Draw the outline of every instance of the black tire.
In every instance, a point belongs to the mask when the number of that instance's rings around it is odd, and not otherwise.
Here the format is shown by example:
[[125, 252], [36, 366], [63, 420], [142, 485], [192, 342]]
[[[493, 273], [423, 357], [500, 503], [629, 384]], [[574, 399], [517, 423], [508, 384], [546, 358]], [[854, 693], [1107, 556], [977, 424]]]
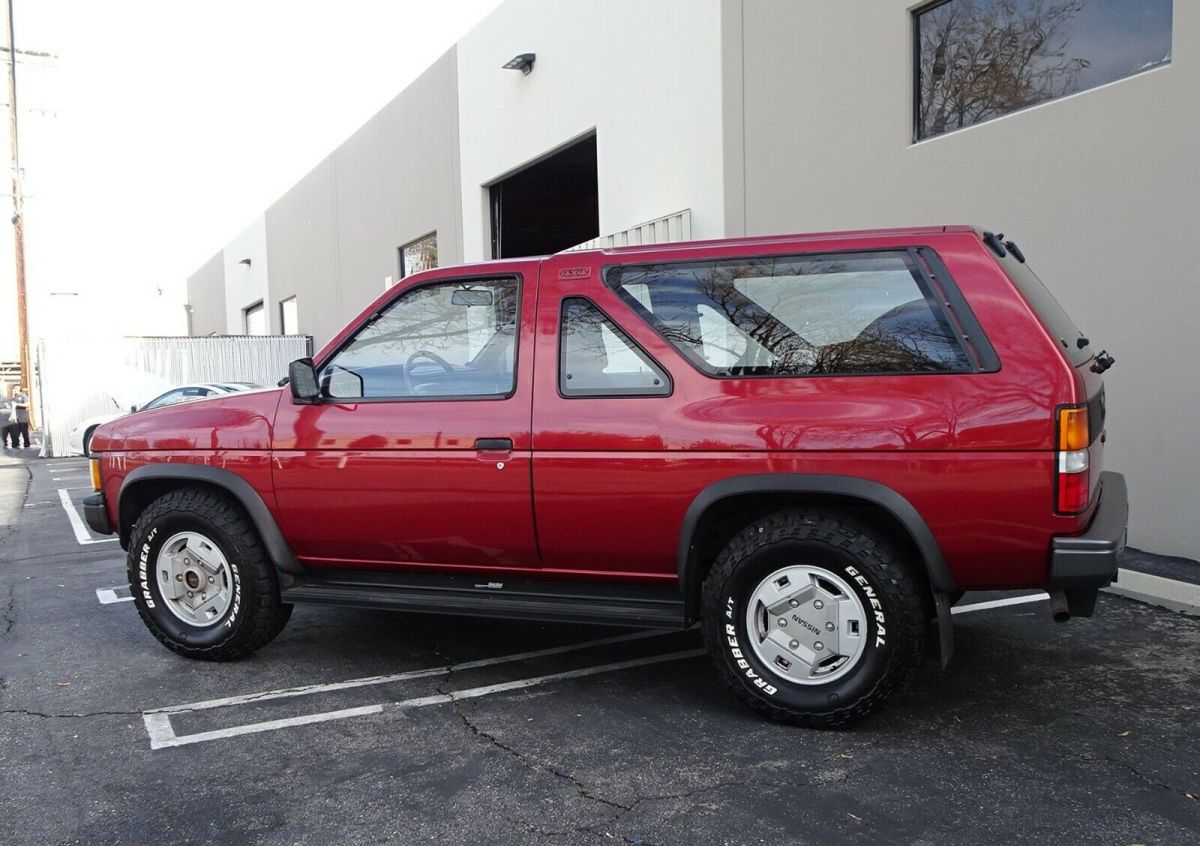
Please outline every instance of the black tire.
[[85, 457], [91, 457], [90, 445], [94, 432], [97, 427], [92, 427], [85, 431], [82, 440], [82, 452]]
[[[924, 654], [928, 618], [925, 583], [886, 535], [837, 512], [814, 509], [780, 511], [755, 521], [736, 535], [716, 559], [703, 585], [702, 628], [708, 650], [721, 675], [737, 697], [753, 709], [773, 719], [811, 728], [837, 728], [847, 726], [878, 710], [892, 696], [910, 685]], [[746, 608], [756, 587], [780, 568], [796, 564], [822, 568], [837, 576], [856, 592], [866, 612], [867, 629], [859, 659], [845, 674], [826, 683], [804, 684], [785, 678], [765, 664], [751, 647]]]
[[[138, 614], [157, 639], [169, 649], [185, 657], [215, 661], [232, 660], [246, 656], [271, 641], [283, 629], [291, 615], [292, 605], [281, 603], [276, 570], [265, 551], [255, 527], [238, 504], [225, 495], [203, 488], [184, 488], [158, 497], [141, 513], [132, 529], [127, 562], [127, 573]], [[220, 549], [231, 572], [232, 601], [220, 619], [202, 628], [183, 621], [166, 607], [154, 571], [161, 546], [174, 534], [183, 531], [201, 533]]]

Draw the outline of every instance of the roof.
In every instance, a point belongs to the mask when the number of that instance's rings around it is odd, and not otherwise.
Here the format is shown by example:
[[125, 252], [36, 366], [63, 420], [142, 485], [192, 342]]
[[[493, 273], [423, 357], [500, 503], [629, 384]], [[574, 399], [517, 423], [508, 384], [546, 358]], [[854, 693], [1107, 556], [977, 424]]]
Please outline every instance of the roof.
[[686, 251], [707, 248], [724, 248], [745, 245], [794, 244], [798, 241], [826, 241], [925, 236], [939, 234], [977, 232], [976, 227], [965, 225], [948, 225], [862, 230], [851, 230], [798, 234], [783, 234], [703, 240], [608, 247], [574, 251], [568, 250], [556, 255], [569, 253], [583, 255], [593, 254], [626, 256], [641, 252]]

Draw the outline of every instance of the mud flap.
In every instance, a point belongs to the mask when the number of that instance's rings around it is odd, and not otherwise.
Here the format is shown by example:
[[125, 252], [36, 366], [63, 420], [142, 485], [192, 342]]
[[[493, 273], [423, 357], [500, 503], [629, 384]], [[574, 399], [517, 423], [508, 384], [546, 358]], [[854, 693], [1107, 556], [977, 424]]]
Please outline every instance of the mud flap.
[[944, 670], [949, 662], [953, 653], [954, 643], [950, 599], [945, 592], [933, 591], [936, 613], [936, 623], [938, 630], [938, 640], [941, 666]]

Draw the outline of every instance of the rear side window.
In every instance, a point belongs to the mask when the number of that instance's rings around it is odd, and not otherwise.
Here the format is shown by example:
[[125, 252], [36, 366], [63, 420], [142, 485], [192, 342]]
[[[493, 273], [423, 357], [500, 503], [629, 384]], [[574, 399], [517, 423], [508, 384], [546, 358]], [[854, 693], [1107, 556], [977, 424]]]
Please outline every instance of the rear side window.
[[1066, 312], [1033, 271], [1025, 264], [1016, 260], [1010, 253], [999, 261], [1008, 276], [1062, 349], [1074, 366], [1080, 366], [1092, 357], [1086, 347], [1081, 348], [1077, 341], [1084, 336]]
[[703, 372], [717, 377], [953, 372], [972, 370], [971, 362], [943, 312], [907, 252], [779, 257], [756, 257], [712, 262], [616, 267], [608, 273], [608, 283], [654, 326], [661, 335]]
[[561, 312], [559, 390], [564, 397], [629, 396], [665, 396], [671, 393], [671, 383], [666, 373], [596, 306], [584, 298], [573, 297], [564, 299]]

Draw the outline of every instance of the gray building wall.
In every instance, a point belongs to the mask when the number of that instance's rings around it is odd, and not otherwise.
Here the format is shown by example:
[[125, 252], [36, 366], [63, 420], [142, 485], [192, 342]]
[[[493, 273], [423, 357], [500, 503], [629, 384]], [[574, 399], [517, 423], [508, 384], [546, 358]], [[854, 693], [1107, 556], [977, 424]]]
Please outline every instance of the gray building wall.
[[279, 301], [297, 296], [299, 332], [312, 335], [318, 349], [385, 288], [385, 279], [399, 279], [399, 247], [433, 232], [437, 232], [439, 265], [462, 262], [462, 216], [459, 183], [457, 69], [455, 50], [449, 51], [265, 212], [269, 268], [268, 301], [272, 332], [281, 331]]
[[747, 235], [920, 224], [972, 223], [1004, 232], [1017, 240], [1035, 268], [1096, 346], [1113, 352], [1118, 364], [1105, 375], [1109, 414], [1106, 465], [1128, 474], [1132, 504], [1130, 543], [1155, 552], [1195, 557], [1200, 547], [1200, 523], [1193, 518], [1200, 454], [1192, 445], [1200, 412], [1200, 375], [1193, 365], [1195, 319], [1200, 313], [1200, 289], [1193, 281], [1200, 180], [1200, 110], [1193, 107], [1200, 84], [1200, 2], [1175, 2], [1173, 59], [1171, 65], [916, 144], [912, 140], [912, 0], [849, 0], [839, 3], [796, 3], [789, 0], [755, 0], [741, 5], [742, 62], [725, 65], [729, 74], [744, 66], [744, 80], [727, 85], [744, 97], [745, 217]]
[[219, 251], [202, 265], [194, 274], [187, 279], [187, 294], [190, 311], [189, 324], [189, 334], [196, 336], [226, 333], [226, 305], [223, 251]]

